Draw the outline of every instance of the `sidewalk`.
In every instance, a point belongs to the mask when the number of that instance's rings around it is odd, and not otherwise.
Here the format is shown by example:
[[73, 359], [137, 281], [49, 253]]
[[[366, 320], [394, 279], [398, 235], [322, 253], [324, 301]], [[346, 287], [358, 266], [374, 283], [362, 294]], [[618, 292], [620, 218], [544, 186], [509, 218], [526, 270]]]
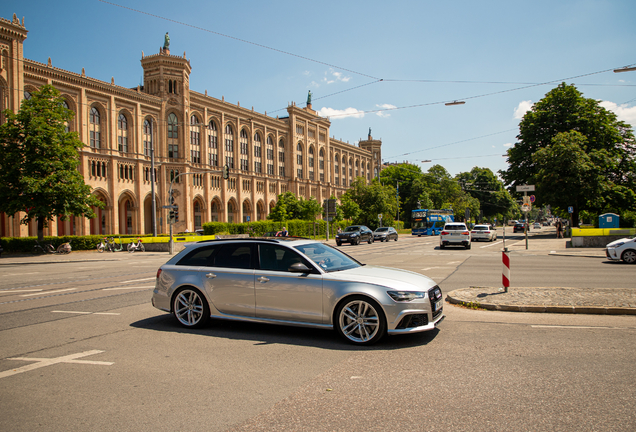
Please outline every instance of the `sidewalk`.
[[500, 291], [500, 288], [486, 287], [471, 287], [448, 292], [446, 300], [450, 303], [491, 310], [521, 312], [570, 313], [589, 314], [636, 315], [636, 289], [604, 289], [598, 288], [593, 290], [587, 289], [556, 287], [552, 288], [538, 287], [519, 287], [509, 288], [507, 292]]

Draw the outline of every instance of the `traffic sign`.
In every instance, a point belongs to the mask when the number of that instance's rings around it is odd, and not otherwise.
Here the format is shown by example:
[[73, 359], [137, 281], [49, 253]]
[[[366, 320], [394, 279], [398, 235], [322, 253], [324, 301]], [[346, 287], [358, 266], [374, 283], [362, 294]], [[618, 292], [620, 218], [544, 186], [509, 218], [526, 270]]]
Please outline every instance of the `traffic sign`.
[[531, 209], [531, 205], [527, 204], [522, 205], [522, 208], [521, 208], [523, 212], [529, 212]]
[[378, 214], [378, 219], [380, 219], [381, 220], [383, 216], [383, 214]]
[[574, 210], [573, 211], [573, 206], [569, 206], [568, 209], [568, 213], [572, 214]]
[[517, 186], [516, 187], [516, 191], [519, 192], [531, 192], [535, 191], [535, 185], [519, 185]]
[[534, 203], [536, 199], [535, 195], [531, 195], [530, 198], [530, 202], [533, 203]]

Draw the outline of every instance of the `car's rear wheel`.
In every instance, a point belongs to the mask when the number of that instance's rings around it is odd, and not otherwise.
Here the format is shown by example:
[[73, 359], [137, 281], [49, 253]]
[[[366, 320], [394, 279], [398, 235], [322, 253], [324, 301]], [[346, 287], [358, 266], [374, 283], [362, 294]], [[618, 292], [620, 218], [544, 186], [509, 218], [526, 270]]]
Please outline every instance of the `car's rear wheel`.
[[464, 247], [467, 249], [471, 249], [471, 244], [469, 243]]
[[198, 290], [191, 288], [184, 288], [177, 292], [173, 299], [173, 312], [178, 321], [184, 326], [190, 328], [198, 328], [206, 324], [210, 315], [209, 307], [205, 299]]
[[441, 243], [439, 247], [441, 248], [439, 249], [443, 249], [446, 247], [442, 244]]
[[631, 264], [635, 264], [636, 262], [636, 251], [632, 250], [627, 250], [623, 252], [621, 259], [626, 263]]
[[338, 241], [336, 242], [337, 246], [341, 246], [342, 243]]
[[368, 345], [376, 343], [383, 337], [386, 332], [386, 321], [383, 311], [377, 303], [369, 298], [364, 296], [353, 296], [344, 300], [339, 306], [336, 311], [335, 320], [335, 326], [338, 333], [349, 342], [358, 345]]

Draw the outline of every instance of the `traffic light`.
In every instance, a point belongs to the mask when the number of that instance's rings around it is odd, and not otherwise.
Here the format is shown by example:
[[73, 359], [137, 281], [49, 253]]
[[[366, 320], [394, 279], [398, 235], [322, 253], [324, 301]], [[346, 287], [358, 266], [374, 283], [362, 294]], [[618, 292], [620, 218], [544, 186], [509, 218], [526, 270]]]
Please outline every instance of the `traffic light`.
[[174, 210], [170, 210], [169, 213], [168, 223], [170, 224], [174, 224], [175, 220], [175, 212]]
[[223, 177], [224, 179], [228, 179], [229, 177], [229, 167], [227, 164], [223, 166]]
[[174, 208], [173, 213], [174, 211], [174, 218], [175, 222], [178, 222], [179, 220], [179, 210], [178, 205], [175, 205]]

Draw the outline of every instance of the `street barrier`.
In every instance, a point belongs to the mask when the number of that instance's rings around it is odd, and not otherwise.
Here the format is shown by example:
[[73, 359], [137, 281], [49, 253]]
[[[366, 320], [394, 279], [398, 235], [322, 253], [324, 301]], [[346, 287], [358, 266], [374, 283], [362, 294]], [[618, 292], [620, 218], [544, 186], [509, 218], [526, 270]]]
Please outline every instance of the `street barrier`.
[[510, 285], [510, 262], [509, 253], [506, 249], [502, 253], [503, 270], [502, 277], [502, 282], [504, 289], [505, 292], [508, 292], [508, 289]]

